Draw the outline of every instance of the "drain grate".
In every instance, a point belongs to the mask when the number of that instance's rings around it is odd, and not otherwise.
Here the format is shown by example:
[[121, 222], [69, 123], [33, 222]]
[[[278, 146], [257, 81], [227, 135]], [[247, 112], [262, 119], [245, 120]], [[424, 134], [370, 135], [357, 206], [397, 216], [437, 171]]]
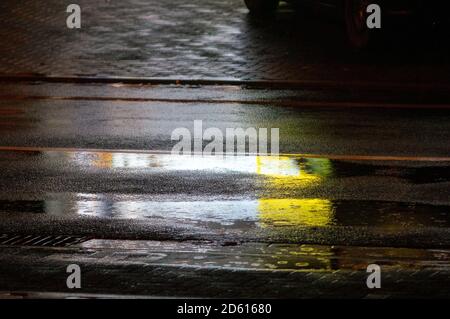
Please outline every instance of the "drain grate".
[[0, 237], [0, 245], [15, 246], [33, 246], [56, 247], [65, 247], [81, 243], [90, 239], [89, 237], [69, 236], [64, 235], [56, 236], [34, 235], [18, 235], [2, 234]]

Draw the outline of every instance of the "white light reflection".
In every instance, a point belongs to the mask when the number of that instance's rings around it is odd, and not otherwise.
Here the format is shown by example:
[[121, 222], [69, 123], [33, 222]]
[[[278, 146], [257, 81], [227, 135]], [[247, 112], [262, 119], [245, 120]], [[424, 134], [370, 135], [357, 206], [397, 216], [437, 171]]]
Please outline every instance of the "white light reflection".
[[300, 169], [295, 159], [290, 157], [268, 156], [200, 156], [163, 154], [159, 155], [132, 153], [104, 153], [84, 152], [82, 153], [72, 153], [71, 160], [79, 165], [88, 166], [92, 166], [100, 168], [113, 168], [148, 169], [170, 171], [212, 171], [220, 173], [225, 172], [230, 172], [269, 175], [290, 176], [298, 176], [300, 173]]
[[[160, 218], [178, 219], [195, 223], [207, 222], [216, 223], [227, 226], [234, 225], [244, 222], [251, 222], [270, 227], [296, 225], [313, 226], [327, 226], [334, 223], [334, 208], [331, 202], [325, 199], [279, 198], [256, 198], [245, 198], [236, 200], [194, 201], [142, 201], [130, 198], [130, 200], [120, 200], [108, 199], [102, 195], [78, 194], [73, 210], [77, 214], [96, 217], [129, 219]], [[317, 184], [331, 172], [330, 160], [324, 159], [304, 159], [282, 156], [199, 156], [163, 154], [121, 153], [95, 152], [84, 152], [82, 153], [71, 153], [70, 160], [82, 167], [91, 167], [101, 169], [138, 169], [145, 172], [208, 171], [212, 174], [221, 173], [240, 173], [264, 176], [264, 187], [270, 190], [283, 189], [287, 184], [292, 188], [302, 188]]]
[[197, 222], [208, 222], [217, 223], [226, 226], [234, 225], [238, 221], [257, 221], [258, 201], [254, 200], [226, 201], [215, 201], [212, 206], [211, 202], [201, 201], [175, 202], [129, 201], [110, 201], [106, 200], [100, 201], [89, 201], [77, 201], [74, 208], [77, 214], [87, 216], [108, 218], [129, 219], [158, 218], [180, 219]]

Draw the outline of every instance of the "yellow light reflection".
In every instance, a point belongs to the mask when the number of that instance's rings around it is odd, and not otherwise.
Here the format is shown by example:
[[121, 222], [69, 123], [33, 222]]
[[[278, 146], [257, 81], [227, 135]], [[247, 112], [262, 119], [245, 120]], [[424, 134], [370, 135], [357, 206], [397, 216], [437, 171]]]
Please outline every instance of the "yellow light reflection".
[[257, 173], [273, 177], [295, 177], [300, 175], [300, 168], [297, 164], [294, 159], [288, 157], [268, 156], [257, 156], [256, 159], [257, 169]]
[[274, 199], [270, 194], [264, 198], [257, 199], [253, 216], [261, 220], [261, 226], [281, 226], [285, 225], [298, 226], [325, 226], [332, 225], [334, 221], [334, 209], [332, 203], [327, 199], [275, 198], [280, 194], [282, 189], [298, 189], [317, 185], [332, 172], [331, 162], [327, 159], [313, 159], [297, 158], [286, 156], [202, 156], [159, 154], [112, 153], [104, 152], [86, 152], [73, 154], [73, 160], [84, 165], [92, 165], [99, 168], [119, 168], [173, 171], [193, 170], [209, 171], [217, 173], [235, 172], [260, 175], [264, 177], [264, 188], [269, 192], [273, 192]]
[[[312, 199], [290, 198], [283, 199], [275, 198], [263, 198], [258, 200], [258, 211], [262, 226], [328, 226], [334, 224], [334, 209], [331, 201], [324, 199]], [[296, 159], [289, 157], [257, 157], [258, 174], [263, 174], [269, 177], [266, 181], [265, 188], [272, 190], [278, 195], [278, 189], [288, 186], [293, 189], [297, 189], [317, 184], [323, 180], [326, 176], [330, 175], [332, 170], [330, 161], [326, 159]]]
[[84, 152], [80, 153], [69, 153], [74, 162], [84, 165], [91, 165], [100, 168], [126, 168], [133, 169], [137, 168], [146, 169], [162, 169], [166, 171], [182, 170], [226, 172], [226, 171], [255, 174], [273, 177], [274, 178], [287, 178], [302, 179], [304, 183], [308, 180], [312, 182], [320, 180], [327, 172], [329, 164], [326, 160], [309, 159], [300, 161], [298, 159], [286, 156], [202, 156], [182, 155], [160, 154], [124, 153], [96, 152]]
[[93, 160], [93, 164], [97, 167], [102, 168], [108, 168], [112, 166], [113, 158], [113, 154], [111, 153], [95, 153], [96, 156], [95, 156]]
[[275, 187], [279, 184], [290, 183], [290, 184], [294, 183], [299, 186], [303, 186], [309, 184], [316, 183], [328, 176], [331, 175], [332, 169], [330, 160], [326, 159], [298, 159], [290, 157], [260, 156], [257, 159], [257, 173], [274, 178], [268, 181]]
[[333, 205], [329, 200], [321, 199], [259, 199], [258, 211], [262, 227], [273, 226], [329, 226], [334, 224], [334, 210]]

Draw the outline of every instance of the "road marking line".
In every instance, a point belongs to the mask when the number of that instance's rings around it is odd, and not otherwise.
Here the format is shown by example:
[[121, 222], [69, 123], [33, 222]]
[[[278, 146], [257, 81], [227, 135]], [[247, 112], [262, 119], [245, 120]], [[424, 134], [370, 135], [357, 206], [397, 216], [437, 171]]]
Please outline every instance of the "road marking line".
[[[430, 156], [399, 156], [377, 155], [347, 155], [325, 154], [290, 153], [281, 153], [277, 155], [252, 153], [234, 153], [229, 155], [224, 154], [224, 156], [278, 156], [298, 158], [325, 158], [335, 160], [360, 161], [398, 161], [421, 162], [450, 162], [450, 157]], [[7, 151], [28, 152], [55, 152], [106, 153], [120, 153], [158, 155], [172, 155], [171, 151], [167, 150], [144, 150], [122, 149], [107, 149], [85, 148], [69, 148], [47, 147], [27, 147], [5, 146], [0, 146], [0, 151], [7, 152]], [[201, 153], [192, 152], [191, 154], [186, 154], [186, 156], [191, 155], [203, 156]], [[207, 155], [204, 157], [214, 157], [214, 155]]]

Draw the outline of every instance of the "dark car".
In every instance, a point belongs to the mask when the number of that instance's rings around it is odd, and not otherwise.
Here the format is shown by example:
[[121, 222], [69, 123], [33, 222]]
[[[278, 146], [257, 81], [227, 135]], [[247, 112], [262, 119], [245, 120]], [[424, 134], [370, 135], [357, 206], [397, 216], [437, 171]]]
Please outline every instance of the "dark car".
[[[366, 22], [370, 14], [366, 11], [370, 4], [377, 4], [381, 8], [382, 18], [389, 22], [404, 21], [412, 21], [434, 23], [446, 18], [449, 14], [450, 6], [450, 1], [440, 0], [424, 1], [426, 0], [289, 0], [286, 1], [311, 7], [319, 11], [323, 10], [336, 12], [344, 20], [349, 41], [351, 45], [357, 48], [362, 48], [367, 46], [371, 41], [377, 31], [376, 29], [369, 29]], [[278, 6], [280, 0], [244, 0], [251, 14], [258, 15], [264, 15], [275, 12]]]

